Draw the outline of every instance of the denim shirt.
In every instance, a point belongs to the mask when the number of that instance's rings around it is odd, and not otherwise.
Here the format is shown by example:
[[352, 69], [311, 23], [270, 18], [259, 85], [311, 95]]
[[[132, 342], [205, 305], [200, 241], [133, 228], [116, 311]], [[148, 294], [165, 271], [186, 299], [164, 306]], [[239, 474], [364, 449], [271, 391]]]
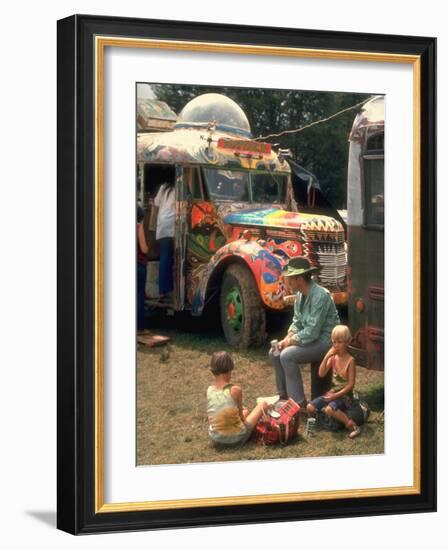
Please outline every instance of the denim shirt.
[[[340, 322], [338, 313], [332, 297], [328, 290], [313, 282], [311, 282], [308, 295], [304, 296], [299, 292], [297, 293], [294, 305], [294, 316], [288, 332], [292, 333], [291, 338], [294, 342], [301, 345], [305, 345], [313, 343], [324, 343], [331, 347], [331, 333], [333, 328]], [[303, 304], [302, 297], [304, 298]]]

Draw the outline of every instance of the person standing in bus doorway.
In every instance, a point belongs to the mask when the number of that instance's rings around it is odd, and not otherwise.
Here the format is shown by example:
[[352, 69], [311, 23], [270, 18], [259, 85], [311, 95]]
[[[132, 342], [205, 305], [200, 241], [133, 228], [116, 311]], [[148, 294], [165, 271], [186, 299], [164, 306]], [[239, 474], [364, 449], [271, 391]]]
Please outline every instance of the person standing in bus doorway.
[[142, 335], [145, 331], [145, 314], [144, 310], [145, 302], [145, 292], [147, 268], [147, 259], [148, 249], [143, 226], [144, 210], [137, 204], [137, 333]]
[[158, 213], [156, 231], [156, 239], [159, 244], [160, 255], [159, 276], [159, 298], [164, 301], [171, 302], [173, 298], [173, 260], [175, 225], [175, 185], [173, 179], [162, 184], [154, 200], [154, 204], [158, 209]]
[[275, 371], [277, 390], [281, 398], [291, 398], [305, 410], [307, 402], [305, 396], [301, 371], [303, 365], [309, 363], [320, 363], [331, 345], [331, 333], [334, 327], [340, 323], [336, 307], [329, 291], [312, 280], [312, 275], [319, 269], [311, 266], [310, 262], [305, 257], [296, 257], [289, 261], [283, 274], [291, 291], [296, 294], [293, 319], [286, 336], [277, 344], [281, 354], [270, 351], [269, 356]]

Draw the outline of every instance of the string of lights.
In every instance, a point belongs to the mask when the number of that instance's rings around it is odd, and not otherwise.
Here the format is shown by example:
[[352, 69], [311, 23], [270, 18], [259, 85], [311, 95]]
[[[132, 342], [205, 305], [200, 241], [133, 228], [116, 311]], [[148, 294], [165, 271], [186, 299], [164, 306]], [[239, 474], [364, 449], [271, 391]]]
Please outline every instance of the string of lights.
[[357, 108], [369, 101], [376, 96], [371, 96], [366, 99], [356, 104], [346, 108], [331, 115], [322, 119], [317, 120], [298, 128], [289, 130], [285, 130], [281, 132], [264, 136], [260, 136], [253, 139], [255, 140], [267, 140], [271, 138], [279, 137], [283, 135], [297, 133], [316, 125], [326, 122], [346, 112]]

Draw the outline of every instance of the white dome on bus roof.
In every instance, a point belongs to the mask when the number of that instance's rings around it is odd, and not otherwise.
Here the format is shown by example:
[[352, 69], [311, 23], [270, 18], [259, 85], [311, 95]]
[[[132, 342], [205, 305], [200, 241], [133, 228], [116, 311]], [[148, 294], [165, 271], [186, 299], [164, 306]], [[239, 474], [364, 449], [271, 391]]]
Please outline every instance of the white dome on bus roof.
[[198, 96], [185, 105], [180, 114], [175, 127], [202, 126], [206, 126], [210, 123], [215, 122], [217, 129], [234, 133], [241, 134], [247, 137], [251, 137], [251, 131], [249, 122], [244, 112], [237, 103], [225, 95], [214, 93], [209, 93]]

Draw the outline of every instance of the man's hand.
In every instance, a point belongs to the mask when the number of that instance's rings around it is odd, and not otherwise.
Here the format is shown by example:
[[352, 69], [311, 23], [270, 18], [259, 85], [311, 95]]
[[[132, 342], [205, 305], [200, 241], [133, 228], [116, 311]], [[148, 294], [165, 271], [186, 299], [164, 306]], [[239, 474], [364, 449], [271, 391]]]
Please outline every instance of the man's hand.
[[278, 345], [279, 349], [282, 350], [292, 345], [291, 342], [289, 335], [287, 335], [284, 339], [279, 342]]
[[278, 344], [278, 348], [279, 350], [283, 350], [285, 347], [285, 342], [287, 339], [287, 337], [285, 337], [285, 338], [279, 341]]

